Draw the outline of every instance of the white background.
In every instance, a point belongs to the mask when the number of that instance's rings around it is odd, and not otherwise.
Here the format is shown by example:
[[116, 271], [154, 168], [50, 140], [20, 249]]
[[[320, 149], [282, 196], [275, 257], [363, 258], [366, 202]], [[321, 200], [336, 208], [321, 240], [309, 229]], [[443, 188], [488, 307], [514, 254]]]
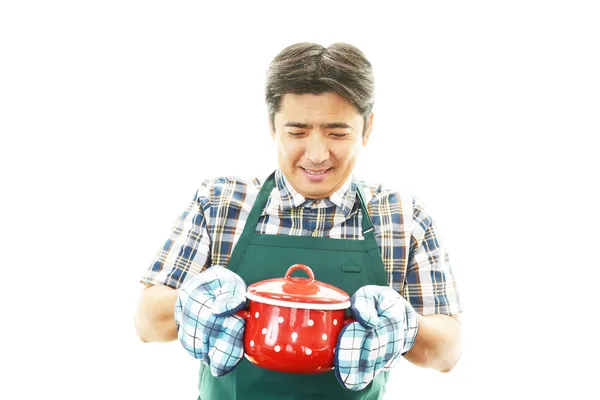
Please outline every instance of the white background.
[[420, 195], [438, 221], [458, 279], [464, 303], [464, 355], [450, 375], [419, 368], [406, 362], [397, 367], [386, 398], [539, 398], [551, 394], [597, 399], [597, 320], [598, 254], [598, 146], [600, 99], [600, 16], [592, 1], [462, 1], [391, 5], [317, 1], [204, 4], [200, 2], [108, 1], [5, 1], [0, 6], [0, 117], [2, 184], [1, 209], [1, 361], [4, 370], [0, 398], [28, 399], [45, 394], [49, 398], [196, 399], [196, 364], [178, 344], [140, 344], [133, 329], [133, 315], [141, 287], [139, 279], [203, 179], [214, 176], [266, 174], [276, 166], [263, 97], [264, 76], [272, 58], [287, 45], [305, 40], [326, 45], [342, 40], [362, 49], [374, 66], [376, 85], [375, 119], [371, 142], [360, 158], [357, 175]]

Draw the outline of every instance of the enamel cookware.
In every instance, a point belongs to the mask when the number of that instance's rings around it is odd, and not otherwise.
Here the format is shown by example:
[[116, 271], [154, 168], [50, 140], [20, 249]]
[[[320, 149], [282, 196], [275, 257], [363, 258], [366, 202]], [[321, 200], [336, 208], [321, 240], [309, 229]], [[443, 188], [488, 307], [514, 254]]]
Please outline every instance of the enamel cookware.
[[[318, 373], [333, 369], [333, 359], [338, 336], [343, 326], [354, 320], [345, 317], [345, 310], [350, 307], [350, 299], [347, 293], [331, 285], [316, 280], [312, 270], [307, 265], [297, 264], [290, 267], [283, 278], [277, 278], [260, 281], [249, 286], [246, 296], [249, 301], [249, 309], [237, 312], [246, 320], [244, 339], [245, 356], [251, 362], [261, 367], [281, 372], [300, 373]], [[308, 278], [290, 276], [296, 270], [302, 270], [307, 274]]]

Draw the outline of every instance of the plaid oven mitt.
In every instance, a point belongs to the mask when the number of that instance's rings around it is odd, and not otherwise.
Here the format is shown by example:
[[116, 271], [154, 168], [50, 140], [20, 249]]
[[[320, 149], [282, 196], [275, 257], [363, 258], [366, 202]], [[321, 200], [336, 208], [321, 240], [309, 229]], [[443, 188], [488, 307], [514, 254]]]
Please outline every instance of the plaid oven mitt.
[[216, 377], [225, 375], [233, 370], [244, 354], [243, 343], [245, 320], [241, 317], [234, 314], [245, 306], [246, 285], [242, 278], [233, 272], [221, 266], [213, 266], [184, 282], [179, 290], [174, 312], [178, 333], [178, 340], [188, 353], [210, 367], [211, 374]]
[[356, 391], [364, 389], [381, 371], [387, 371], [396, 365], [404, 353], [408, 352], [413, 345], [418, 331], [418, 315], [411, 305], [391, 287], [368, 285], [358, 289], [351, 299], [351, 309], [352, 315], [357, 321], [346, 325], [339, 334], [334, 359], [334, 372], [337, 379], [342, 385], [351, 390]]

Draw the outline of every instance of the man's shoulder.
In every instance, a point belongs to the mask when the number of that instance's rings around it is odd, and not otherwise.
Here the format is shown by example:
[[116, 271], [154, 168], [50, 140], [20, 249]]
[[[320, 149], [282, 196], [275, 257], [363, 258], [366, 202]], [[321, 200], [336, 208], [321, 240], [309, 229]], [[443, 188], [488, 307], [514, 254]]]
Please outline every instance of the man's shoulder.
[[363, 187], [365, 194], [365, 201], [374, 215], [391, 213], [392, 215], [397, 213], [404, 215], [404, 218], [413, 218], [421, 203], [420, 199], [415, 194], [408, 190], [392, 186], [378, 181], [366, 179], [356, 179], [355, 182]]
[[417, 222], [420, 227], [424, 230], [432, 221], [428, 207], [423, 199], [416, 194], [408, 190], [402, 190], [377, 182], [366, 180], [355, 180], [356, 183], [360, 183], [365, 190], [366, 202], [374, 213], [400, 213], [409, 218]]
[[252, 190], [259, 190], [264, 182], [265, 178], [253, 176], [225, 175], [223, 176], [219, 176], [207, 179], [203, 182], [203, 186], [208, 186], [212, 188], [213, 192], [219, 193], [225, 190], [245, 191]]
[[373, 205], [382, 203], [386, 203], [391, 205], [396, 204], [404, 204], [412, 206], [419, 200], [417, 198], [412, 192], [405, 190], [372, 180], [364, 179], [356, 179], [355, 182], [364, 188], [366, 198], [365, 200], [367, 204]]
[[201, 198], [210, 203], [218, 202], [224, 197], [240, 201], [243, 201], [247, 196], [256, 195], [267, 178], [255, 176], [225, 175], [220, 175], [204, 179], [197, 190], [196, 197]]

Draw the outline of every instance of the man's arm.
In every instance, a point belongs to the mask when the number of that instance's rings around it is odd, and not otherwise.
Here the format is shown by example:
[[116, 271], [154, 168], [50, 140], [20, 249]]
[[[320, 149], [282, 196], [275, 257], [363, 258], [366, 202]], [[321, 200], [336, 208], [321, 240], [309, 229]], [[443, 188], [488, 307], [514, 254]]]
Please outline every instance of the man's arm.
[[439, 314], [419, 316], [419, 327], [414, 345], [404, 356], [409, 361], [418, 366], [435, 369], [442, 372], [448, 372], [452, 370], [460, 359], [462, 352], [462, 343], [460, 317], [456, 315], [451, 316]]
[[210, 264], [210, 251], [211, 239], [206, 226], [205, 212], [210, 213], [210, 196], [213, 186], [212, 180], [206, 180], [196, 192], [192, 201], [186, 209], [173, 224], [171, 233], [165, 244], [160, 247], [153, 261], [141, 280], [143, 282], [156, 282], [156, 285], [146, 283], [138, 303], [135, 315], [135, 328], [140, 339], [144, 342], [168, 342], [177, 339], [177, 325], [174, 319], [174, 312], [178, 291], [167, 284], [178, 287], [189, 277], [195, 275]]
[[139, 300], [135, 316], [135, 329], [141, 341], [146, 342], [168, 342], [177, 339], [177, 326], [174, 317], [174, 310], [177, 297], [178, 291], [167, 286], [146, 284]]
[[437, 223], [428, 212], [420, 199], [413, 197], [413, 220], [408, 265], [406, 271], [405, 284], [401, 293], [405, 299], [411, 303], [419, 314], [419, 327], [413, 347], [403, 356], [415, 365], [445, 372], [451, 371], [460, 359], [462, 351], [461, 323], [459, 316], [462, 310], [455, 279], [448, 255], [437, 232]]

